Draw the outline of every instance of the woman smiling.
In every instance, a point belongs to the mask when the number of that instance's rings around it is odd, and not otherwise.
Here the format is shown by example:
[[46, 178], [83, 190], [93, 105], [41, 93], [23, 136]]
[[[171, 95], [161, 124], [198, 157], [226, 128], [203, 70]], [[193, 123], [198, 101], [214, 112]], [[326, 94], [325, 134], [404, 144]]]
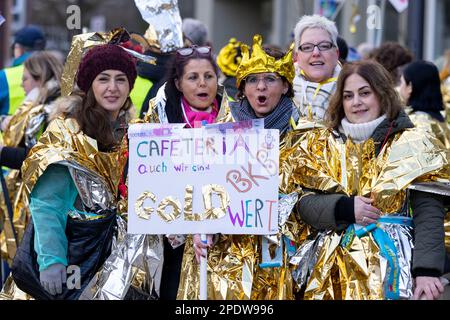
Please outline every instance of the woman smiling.
[[[381, 299], [418, 298], [423, 295], [429, 299], [437, 298], [443, 289], [438, 277], [443, 273], [445, 257], [443, 221], [445, 212], [442, 196], [418, 190], [413, 183], [431, 181], [438, 177], [448, 182], [449, 165], [449, 152], [432, 136], [415, 128], [403, 110], [388, 73], [376, 62], [367, 61], [348, 64], [344, 66], [337, 81], [337, 90], [331, 101], [326, 116], [328, 128], [295, 133], [290, 137], [293, 147], [280, 156], [286, 162], [280, 166], [292, 165], [293, 170], [282, 181], [289, 181], [284, 187], [287, 191], [301, 188], [297, 209], [300, 219], [310, 227], [311, 235], [300, 247], [295, 257], [298, 288], [305, 289], [304, 299]], [[432, 227], [435, 231], [435, 236], [430, 237], [427, 233]], [[381, 256], [389, 263], [383, 267]], [[339, 290], [332, 283], [340, 283]], [[414, 246], [411, 240], [414, 232]]]

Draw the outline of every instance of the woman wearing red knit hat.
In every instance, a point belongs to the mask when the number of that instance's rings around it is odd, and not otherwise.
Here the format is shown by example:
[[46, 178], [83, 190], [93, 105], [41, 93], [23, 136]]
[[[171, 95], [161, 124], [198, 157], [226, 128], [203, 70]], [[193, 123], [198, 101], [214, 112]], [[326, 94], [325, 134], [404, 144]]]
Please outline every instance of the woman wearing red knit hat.
[[18, 287], [37, 299], [78, 299], [82, 291], [109, 255], [116, 222], [117, 192], [126, 162], [126, 143], [122, 143], [129, 118], [128, 112], [131, 106], [129, 95], [136, 77], [135, 60], [121, 47], [111, 44], [95, 46], [85, 54], [79, 66], [77, 76], [77, 84], [81, 92], [60, 100], [59, 104], [64, 113], [51, 122], [37, 144], [32, 149], [22, 168], [25, 196], [29, 202], [32, 220], [29, 224], [13, 264], [13, 277]]

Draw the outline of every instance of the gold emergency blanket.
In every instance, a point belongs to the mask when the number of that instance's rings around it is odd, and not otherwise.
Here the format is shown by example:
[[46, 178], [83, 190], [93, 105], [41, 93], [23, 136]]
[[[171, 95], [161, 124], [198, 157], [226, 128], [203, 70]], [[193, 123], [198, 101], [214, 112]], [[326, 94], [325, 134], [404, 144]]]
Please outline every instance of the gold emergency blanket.
[[[50, 123], [46, 131], [41, 137], [38, 142], [31, 150], [28, 157], [25, 161], [21, 170], [24, 183], [24, 195], [28, 197], [38, 179], [44, 172], [49, 165], [61, 162], [71, 164], [77, 167], [82, 167], [95, 175], [104, 179], [105, 186], [112, 195], [116, 195], [118, 189], [118, 185], [126, 162], [126, 158], [122, 156], [125, 150], [119, 150], [112, 152], [101, 152], [98, 150], [97, 141], [89, 137], [81, 132], [78, 124], [75, 119], [67, 118], [68, 119], [58, 118]], [[126, 144], [122, 144], [121, 149], [126, 148]]]
[[[88, 171], [92, 177], [95, 177], [102, 181], [100, 188], [107, 188], [107, 190], [94, 190], [94, 193], [107, 193], [109, 199], [114, 200], [119, 182], [126, 160], [122, 155], [124, 150], [121, 150], [109, 153], [99, 152], [96, 141], [80, 132], [77, 122], [73, 119], [65, 119], [60, 118], [55, 120], [48, 126], [47, 130], [41, 137], [36, 145], [31, 149], [27, 159], [25, 160], [21, 171], [23, 182], [19, 187], [14, 203], [14, 210], [13, 219], [19, 239], [22, 237], [29, 214], [29, 196], [36, 182], [50, 164], [59, 163], [64, 163], [70, 167], [81, 168]], [[9, 254], [11, 258], [15, 256], [16, 247], [13, 234], [10, 228], [6, 228], [6, 243]], [[74, 182], [78, 184], [79, 180]]]
[[450, 148], [450, 130], [445, 122], [442, 123], [438, 121], [433, 119], [431, 116], [426, 113], [422, 112], [412, 112], [412, 108], [406, 108], [405, 110], [415, 127], [433, 134], [442, 142], [444, 146], [448, 149]]
[[126, 222], [122, 218], [118, 217], [117, 223], [118, 229], [117, 236], [114, 240], [112, 247], [111, 253], [103, 265], [87, 286], [78, 300], [150, 300], [157, 299], [159, 295], [159, 290], [162, 272], [163, 258], [163, 245], [162, 236], [156, 235], [127, 234], [127, 229]]
[[44, 112], [44, 105], [33, 106], [33, 104], [29, 101], [23, 103], [21, 107], [15, 112], [3, 134], [3, 145], [11, 147], [17, 147], [20, 143], [24, 137], [26, 129], [30, 120], [36, 116]]
[[[31, 126], [35, 125], [40, 126], [44, 117], [44, 105], [33, 106], [32, 102], [24, 102], [12, 117], [3, 135], [3, 145], [9, 147], [18, 147], [27, 138], [27, 130]], [[0, 219], [3, 223], [4, 227], [0, 235], [1, 251], [1, 256], [11, 263], [17, 248], [12, 226], [3, 195], [0, 199]], [[17, 199], [18, 192], [22, 181], [19, 170], [11, 169], [5, 178], [11, 203], [14, 208]], [[17, 235], [17, 240], [20, 244], [28, 219], [28, 215], [25, 212], [14, 216], [13, 221], [14, 229]], [[28, 135], [33, 135], [32, 140], [37, 138], [33, 136], [38, 132], [28, 132]], [[36, 124], [31, 122], [37, 122]]]
[[[426, 132], [415, 129], [408, 129], [389, 138], [377, 157], [375, 157], [375, 145], [372, 139], [358, 145], [349, 140], [344, 143], [334, 133], [327, 129], [315, 129], [307, 132], [295, 131], [288, 134], [286, 145], [291, 147], [283, 150], [280, 156], [281, 189], [288, 193], [297, 186], [325, 193], [341, 193], [347, 195], [358, 195], [373, 198], [375, 206], [385, 214], [399, 212], [405, 200], [406, 188], [414, 181], [448, 181], [450, 174], [450, 166], [448, 162], [450, 152], [433, 136]], [[382, 275], [387, 263], [381, 259], [379, 248], [373, 240], [372, 235], [362, 238], [354, 237], [348, 246], [340, 246], [344, 234], [331, 231], [309, 243], [305, 241], [297, 253], [295, 259], [300, 260], [308, 254], [314, 263], [311, 267], [311, 274], [306, 281], [305, 299], [383, 299], [382, 290]], [[402, 237], [410, 235], [398, 230], [391, 231]]]
[[[284, 241], [294, 244], [292, 238], [303, 239], [307, 234], [303, 224], [299, 224], [296, 220], [295, 215], [291, 215], [292, 210], [298, 198], [297, 193], [295, 192], [289, 195], [284, 195], [279, 201], [278, 207], [279, 217], [279, 230], [278, 234], [271, 236], [239, 235], [220, 235], [218, 240], [211, 249], [208, 249], [207, 277], [208, 281], [208, 299], [225, 300], [279, 300], [294, 299], [294, 288], [291, 273], [292, 269], [288, 262], [291, 254], [288, 254], [283, 242]], [[192, 240], [189, 236], [185, 247], [180, 282], [177, 299], [193, 300], [199, 298], [199, 265], [196, 260]], [[263, 268], [259, 265], [263, 262], [263, 253], [264, 247], [261, 243], [267, 240], [269, 256], [273, 257], [277, 251], [281, 249], [281, 257], [278, 266], [272, 266]]]
[[447, 77], [446, 80], [443, 81], [441, 85], [441, 92], [442, 92], [445, 109], [445, 117], [447, 121], [447, 122], [450, 126], [450, 77]]
[[19, 289], [15, 283], [11, 275], [6, 279], [6, 280], [2, 289], [1, 288], [0, 296], [0, 300], [33, 300], [35, 299], [28, 294]]

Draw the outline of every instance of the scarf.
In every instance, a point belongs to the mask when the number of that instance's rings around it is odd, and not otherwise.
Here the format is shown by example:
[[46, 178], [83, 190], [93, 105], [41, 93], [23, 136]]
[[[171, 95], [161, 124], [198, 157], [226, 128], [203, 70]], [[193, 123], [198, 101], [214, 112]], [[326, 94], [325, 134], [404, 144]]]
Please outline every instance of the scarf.
[[336, 84], [337, 78], [341, 70], [341, 66], [338, 64], [335, 68], [332, 78], [331, 78], [319, 83], [307, 81], [303, 70], [297, 71], [297, 74], [294, 79], [293, 86], [295, 95], [294, 100], [299, 109], [301, 116], [306, 117], [310, 120], [323, 120], [326, 110], [327, 110], [330, 99], [336, 88]]
[[[291, 117], [293, 115], [295, 123], [298, 119], [298, 114], [294, 112], [293, 102], [288, 96], [283, 95], [280, 100], [278, 104], [274, 109], [271, 114], [263, 118], [264, 120], [264, 127], [267, 129], [280, 129], [280, 135], [284, 133], [289, 130], [290, 126], [289, 122]], [[244, 99], [239, 102], [231, 103], [231, 111], [233, 116], [236, 121], [242, 121], [254, 119], [258, 118], [249, 103], [247, 99]]]
[[184, 114], [184, 118], [187, 125], [191, 128], [197, 127], [196, 123], [200, 122], [201, 123], [205, 122], [209, 124], [214, 123], [217, 117], [218, 113], [218, 104], [217, 99], [214, 99], [213, 104], [209, 112], [205, 111], [198, 111], [193, 109], [185, 98], [186, 97], [182, 96], [181, 101]]
[[358, 124], [350, 123], [345, 116], [341, 121], [341, 126], [340, 131], [344, 133], [346, 136], [351, 138], [355, 143], [359, 143], [364, 142], [370, 138], [377, 127], [386, 119], [386, 115], [382, 115], [376, 119], [366, 123], [362, 123]]

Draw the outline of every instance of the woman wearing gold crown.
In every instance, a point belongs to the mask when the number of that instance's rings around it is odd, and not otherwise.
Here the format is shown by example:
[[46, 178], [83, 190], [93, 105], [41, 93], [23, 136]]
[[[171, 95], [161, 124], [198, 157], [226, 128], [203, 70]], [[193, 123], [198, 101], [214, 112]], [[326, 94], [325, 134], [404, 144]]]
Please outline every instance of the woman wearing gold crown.
[[[293, 274], [298, 286], [304, 288], [304, 299], [378, 299], [437, 298], [443, 290], [439, 277], [444, 271], [445, 256], [443, 223], [445, 211], [442, 196], [425, 192], [417, 186], [430, 181], [448, 181], [450, 172], [449, 159], [450, 153], [435, 137], [415, 128], [403, 110], [388, 74], [378, 63], [367, 61], [348, 64], [343, 69], [338, 78], [336, 93], [332, 99], [326, 116], [328, 128], [312, 130], [308, 132], [293, 132], [287, 139], [292, 146], [281, 155], [281, 168], [291, 168], [283, 171], [283, 188], [288, 192], [299, 187], [300, 199], [297, 204], [298, 213], [302, 220], [311, 227], [311, 233], [290, 261], [297, 266]], [[435, 228], [434, 235], [430, 237], [429, 228]]]
[[[208, 299], [293, 299], [292, 279], [284, 261], [285, 255], [281, 254], [282, 258], [275, 262], [270, 259], [263, 259], [264, 252], [274, 249], [283, 251], [283, 247], [278, 246], [282, 235], [266, 238], [251, 235], [239, 236], [221, 235], [216, 244], [208, 249]], [[271, 49], [263, 49], [261, 36], [256, 35], [253, 40], [253, 49], [251, 53], [246, 45], [241, 46], [242, 60], [236, 72], [240, 101], [230, 103], [231, 114], [226, 118], [221, 118], [220, 121], [239, 121], [255, 119], [264, 119], [265, 128], [278, 129], [282, 135], [291, 130], [291, 123], [296, 122], [299, 117], [291, 99], [293, 95], [292, 84], [294, 73], [294, 67], [292, 61], [292, 48], [287, 54]], [[185, 247], [180, 284], [178, 299], [197, 299], [199, 294], [198, 267], [197, 262], [201, 253], [202, 246], [198, 236], [193, 236], [194, 249], [189, 241]]]
[[236, 72], [236, 83], [238, 90], [238, 101], [230, 104], [231, 113], [235, 121], [240, 121], [252, 119], [264, 119], [264, 127], [267, 129], [279, 129], [280, 135], [284, 135], [287, 131], [291, 130], [291, 124], [297, 122], [299, 115], [292, 101], [294, 94], [292, 87], [292, 82], [295, 75], [292, 60], [292, 49], [286, 54], [278, 50], [269, 48], [263, 48], [261, 36], [255, 35], [251, 56], [247, 46], [242, 46], [242, 60]]

